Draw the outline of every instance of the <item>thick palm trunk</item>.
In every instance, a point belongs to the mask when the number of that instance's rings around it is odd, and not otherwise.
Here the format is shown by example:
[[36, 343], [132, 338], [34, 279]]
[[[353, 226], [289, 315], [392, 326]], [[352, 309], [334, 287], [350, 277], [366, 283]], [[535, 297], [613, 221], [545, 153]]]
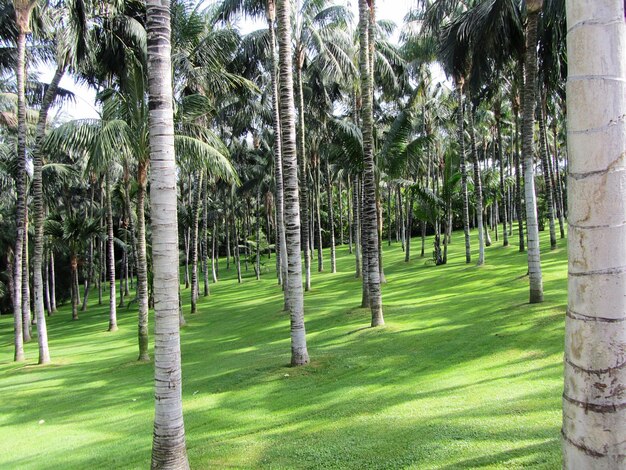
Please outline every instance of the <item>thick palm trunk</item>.
[[166, 0], [147, 0], [148, 81], [149, 85], [149, 126], [151, 166], [150, 181], [151, 216], [155, 309], [155, 413], [151, 465], [153, 469], [189, 469], [187, 457], [182, 404], [182, 381], [179, 324], [179, 276], [177, 210], [177, 171], [175, 161], [170, 37], [170, 3]]
[[363, 160], [364, 197], [363, 222], [367, 250], [364, 254], [367, 258], [367, 281], [370, 307], [371, 311], [371, 327], [384, 325], [382, 298], [380, 282], [378, 216], [377, 211], [375, 166], [373, 148], [373, 70], [371, 69], [370, 50], [373, 46], [373, 38], [370, 38], [369, 29], [369, 22], [373, 19], [375, 6], [374, 0], [366, 0], [359, 0], [359, 18], [360, 74], [362, 93], [362, 126], [364, 155]]
[[301, 209], [301, 220], [306, 222], [301, 223], [301, 229], [302, 244], [304, 248], [305, 291], [309, 291], [311, 287], [311, 271], [310, 267], [312, 247], [309, 252], [309, 245], [312, 241], [312, 232], [309, 228], [308, 222], [309, 216], [309, 202], [307, 180], [307, 166], [305, 138], [304, 96], [303, 92], [302, 71], [303, 51], [296, 50], [296, 81], [298, 93], [298, 125], [299, 131], [298, 138], [299, 176], [300, 180], [299, 193]]
[[469, 127], [471, 151], [474, 169], [474, 183], [476, 203], [476, 211], [479, 246], [479, 252], [477, 264], [479, 266], [484, 265], [485, 247], [483, 215], [483, 209], [482, 192], [481, 173], [479, 163], [475, 137], [475, 129], [474, 125], [475, 117], [475, 108], [473, 105], [469, 113]]
[[[42, 269], [49, 269], [44, 261], [44, 211], [42, 178], [43, 156], [41, 150], [41, 143], [45, 135], [48, 111], [57, 93], [59, 83], [65, 71], [65, 65], [59, 65], [46, 91], [39, 114], [36, 132], [35, 148], [33, 152], [33, 180], [32, 184], [33, 200], [34, 237], [33, 256], [33, 288], [35, 316], [37, 320], [37, 326], [39, 353], [38, 364], [45, 364], [50, 362], [50, 357], [48, 345], [46, 321], [44, 311], [44, 280], [42, 276]], [[52, 310], [47, 285], [48, 276], [45, 276], [46, 297], [50, 312]]]
[[[290, 312], [291, 326], [291, 362], [293, 366], [303, 365], [309, 362], [304, 321], [304, 302], [302, 284], [301, 245], [301, 222], [299, 202], [298, 167], [296, 152], [296, 130], [293, 91], [291, 36], [291, 0], [277, 0], [277, 7], [280, 80], [280, 114], [282, 145], [284, 188], [284, 216], [288, 262], [288, 271], [286, 293], [286, 302]], [[305, 212], [302, 218], [307, 225], [307, 202], [305, 197], [303, 207]], [[308, 239], [303, 239], [305, 259], [307, 261]], [[307, 179], [303, 175], [303, 182]]]
[[111, 197], [111, 180], [110, 171], [107, 171], [106, 180], [106, 206], [107, 228], [107, 249], [109, 292], [109, 325], [108, 330], [113, 331], [117, 330], [116, 303], [116, 281], [115, 264], [114, 243], [113, 220]]
[[202, 189], [203, 171], [198, 171], [195, 180], [194, 191], [192, 205], [192, 216], [191, 239], [190, 243], [192, 271], [191, 272], [191, 314], [197, 313], [197, 304], [199, 288], [198, 287], [198, 253], [199, 231], [199, 222], [200, 202]]
[[145, 199], [147, 184], [147, 175], [149, 160], [138, 162], [137, 214], [137, 289], [138, 311], [138, 344], [139, 350], [138, 361], [149, 361], [150, 359], [148, 350], [149, 346], [149, 332], [148, 328], [149, 314], [148, 271], [146, 249]]
[[[335, 231], [334, 227], [333, 194], [332, 190], [331, 177], [330, 170], [328, 162], [326, 162], [326, 184], [327, 196], [328, 212], [329, 224], [330, 246], [330, 253], [331, 273], [335, 273], [336, 271]], [[340, 196], [341, 199], [341, 193]]]
[[548, 163], [548, 154], [546, 137], [545, 108], [545, 97], [539, 104], [540, 109], [539, 116], [540, 142], [540, 154], [542, 170], [544, 178], [546, 201], [549, 222], [550, 244], [551, 249], [556, 249], [557, 245], [555, 225], [553, 189], [550, 167]]
[[567, 88], [569, 172], [568, 220], [569, 224], [568, 249], [568, 307], [566, 319], [565, 374], [563, 401], [563, 469], [623, 469], [626, 461], [626, 401], [624, 393], [626, 386], [624, 355], [626, 348], [626, 297], [624, 291], [626, 264], [624, 212], [625, 191], [624, 186], [626, 143], [626, 29], [624, 4], [622, 0], [595, 2], [568, 0], [568, 79]]
[[461, 194], [463, 201], [462, 216], [465, 244], [465, 253], [466, 263], [471, 263], [471, 257], [469, 215], [469, 207], [467, 183], [466, 157], [465, 152], [464, 119], [463, 86], [463, 79], [457, 80], [457, 95], [458, 105], [457, 122], [458, 132], [461, 180]]
[[524, 178], [528, 252], [528, 267], [530, 286], [530, 293], [529, 297], [530, 303], [538, 303], [543, 301], [543, 289], [540, 259], [540, 252], [536, 197], [534, 175], [533, 153], [534, 119], [536, 100], [537, 62], [537, 30], [539, 15], [544, 0], [527, 1], [528, 13], [528, 18], [526, 36], [525, 74], [523, 101], [522, 150], [525, 164]]

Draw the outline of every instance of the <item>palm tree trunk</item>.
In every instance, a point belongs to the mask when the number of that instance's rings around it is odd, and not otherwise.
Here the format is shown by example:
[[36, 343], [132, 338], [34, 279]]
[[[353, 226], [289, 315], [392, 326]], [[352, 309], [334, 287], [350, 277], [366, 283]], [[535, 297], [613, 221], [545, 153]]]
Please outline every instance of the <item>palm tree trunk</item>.
[[411, 239], [413, 219], [413, 194], [411, 190], [407, 198], [407, 206], [406, 210], [407, 214], [406, 233], [406, 243], [405, 258], [404, 260], [407, 264], [410, 260], [410, 255]]
[[299, 175], [300, 180], [299, 193], [301, 208], [301, 219], [306, 222], [302, 224], [301, 228], [302, 244], [305, 248], [304, 253], [305, 290], [309, 291], [311, 287], [311, 272], [310, 268], [311, 254], [308, 248], [312, 238], [312, 233], [309, 229], [308, 221], [309, 217], [309, 202], [307, 180], [307, 166], [305, 139], [304, 99], [302, 77], [302, 64], [304, 52], [296, 48], [296, 82], [298, 93], [298, 126], [299, 130], [298, 139]]
[[213, 222], [212, 238], [211, 261], [211, 266], [213, 284], [218, 282], [216, 267], [216, 259], [218, 255], [216, 251], [217, 249], [216, 243], [217, 233], [217, 221], [215, 216]]
[[536, 100], [537, 54], [537, 30], [539, 13], [544, 0], [534, 0], [527, 3], [528, 11], [528, 17], [526, 37], [525, 74], [523, 101], [522, 150], [525, 163], [524, 178], [526, 212], [528, 247], [528, 268], [530, 284], [530, 293], [529, 297], [530, 303], [538, 303], [543, 301], [543, 289], [540, 259], [540, 252], [534, 175], [533, 154], [534, 118]]
[[406, 249], [406, 231], [404, 214], [403, 210], [402, 191], [400, 185], [397, 185], [397, 200], [396, 204], [398, 213], [397, 216], [398, 227], [397, 230], [399, 231], [401, 243], [401, 246], [403, 253]]
[[279, 284], [287, 285], [288, 261], [285, 233], [284, 210], [284, 193], [281, 128], [279, 103], [278, 100], [279, 95], [277, 79], [278, 71], [278, 61], [276, 47], [276, 42], [274, 25], [275, 17], [275, 0], [268, 0], [267, 3], [266, 15], [268, 24], [268, 29], [270, 36], [270, 49], [272, 73], [271, 74], [274, 141], [273, 147], [274, 161], [275, 196], [276, 218], [276, 227], [278, 242], [276, 250], [280, 268]]
[[[50, 292], [49, 270], [49, 266], [44, 254], [43, 276], [44, 292], [44, 306], [48, 316], [52, 316], [52, 310]], [[47, 330], [46, 332], [46, 339], [47, 337]]]
[[230, 222], [228, 210], [228, 205], [226, 202], [225, 206], [224, 227], [225, 227], [226, 249], [226, 270], [230, 269], [231, 250], [230, 241], [230, 232], [229, 228], [230, 226]]
[[[288, 270], [286, 296], [291, 319], [291, 362], [293, 366], [303, 365], [309, 362], [304, 319], [304, 302], [302, 286], [301, 245], [301, 220], [307, 223], [308, 200], [304, 197], [302, 220], [300, 215], [298, 177], [298, 165], [296, 151], [296, 136], [295, 109], [293, 95], [293, 87], [291, 38], [291, 0], [277, 0], [278, 33], [280, 72], [280, 114], [284, 186], [284, 216], [288, 262]], [[308, 238], [302, 238], [305, 251], [305, 263], [308, 257]], [[304, 156], [302, 147], [302, 162], [304, 165]], [[310, 277], [310, 271], [306, 270], [307, 276]], [[302, 179], [306, 183], [305, 174]]]
[[540, 146], [540, 154], [542, 171], [544, 178], [546, 202], [548, 213], [550, 237], [550, 246], [551, 250], [556, 249], [557, 245], [554, 215], [554, 206], [553, 189], [550, 168], [548, 162], [548, 155], [546, 135], [545, 94], [538, 105], [540, 109], [539, 114]]
[[[340, 240], [340, 246], [344, 246], [344, 223], [342, 194], [343, 192], [342, 183], [342, 179], [338, 177], [338, 205], [340, 224], [339, 236]], [[333, 231], [334, 233], [334, 228]]]
[[208, 175], [205, 175], [203, 182], [203, 217], [202, 221], [203, 225], [201, 244], [202, 248], [203, 282], [203, 296], [208, 296], [210, 292], [209, 288], [208, 269], [208, 237], [209, 239], [208, 230]]
[[110, 170], [107, 170], [106, 179], [106, 197], [107, 237], [107, 250], [109, 290], [109, 324], [108, 331], [117, 331], [116, 302], [116, 281], [115, 264], [114, 243], [113, 220], [111, 197], [111, 191], [112, 193]]
[[465, 243], [465, 253], [466, 263], [471, 263], [471, 257], [469, 215], [469, 207], [467, 183], [466, 157], [465, 152], [464, 119], [463, 85], [463, 78], [457, 80], [457, 91], [458, 109], [457, 120], [460, 158], [461, 188], [463, 202], [462, 215]]
[[191, 274], [191, 314], [197, 313], [197, 302], [199, 289], [198, 286], [198, 253], [199, 231], [199, 223], [200, 203], [202, 190], [204, 171], [198, 171], [196, 175], [192, 205], [192, 216], [191, 239], [190, 244], [192, 269]]
[[358, 175], [354, 176], [352, 195], [353, 199], [353, 213], [352, 222], [353, 220], [352, 232], [354, 236], [355, 272], [355, 277], [358, 278], [362, 277], [362, 273], [361, 268], [362, 264], [361, 257], [361, 234], [360, 211], [360, 203], [359, 188], [360, 184]]
[[477, 224], [479, 244], [479, 254], [477, 263], [478, 267], [484, 264], [485, 243], [484, 236], [483, 211], [481, 175], [475, 138], [475, 129], [474, 125], [475, 117], [475, 108], [472, 104], [469, 114], [469, 127], [471, 151], [474, 169], [474, 183], [476, 203], [476, 208]]
[[189, 468], [186, 449], [182, 402], [182, 381], [179, 324], [180, 320], [179, 299], [179, 275], [177, 211], [177, 173], [174, 149], [174, 135], [172, 99], [172, 76], [170, 46], [170, 6], [168, 1], [147, 0], [147, 25], [149, 104], [149, 128], [151, 167], [151, 215], [155, 310], [155, 412], [151, 468], [156, 469], [166, 468], [185, 470]]
[[138, 361], [149, 361], [150, 359], [148, 350], [149, 346], [149, 332], [148, 328], [149, 314], [148, 271], [146, 249], [145, 199], [147, 184], [147, 175], [149, 159], [138, 161], [137, 177], [138, 175], [137, 202], [137, 289], [138, 311], [138, 344], [139, 350]]
[[237, 275], [238, 283], [242, 283], [241, 265], [240, 260], [239, 237], [235, 207], [233, 197], [231, 192], [232, 219], [233, 227], [233, 236], [235, 260]]
[[321, 190], [321, 172], [320, 167], [321, 163], [318, 155], [316, 158], [315, 169], [316, 176], [315, 177], [315, 189], [314, 193], [315, 203], [315, 223], [317, 230], [317, 244], [318, 252], [317, 256], [318, 260], [318, 272], [323, 272], [324, 268], [323, 261], [323, 245], [321, 225], [321, 212], [320, 208]]
[[77, 283], [77, 267], [78, 263], [76, 254], [72, 253], [70, 258], [71, 286], [71, 298], [72, 316], [72, 320], [79, 320], [78, 311], [78, 294], [76, 285]]
[[564, 214], [563, 191], [560, 174], [558, 152], [556, 120], [554, 120], [553, 125], [554, 154], [553, 171], [555, 182], [554, 188], [556, 189], [557, 217], [558, 217], [560, 232], [560, 238], [565, 238], [564, 223]]
[[24, 225], [26, 205], [26, 144], [27, 132], [25, 87], [26, 89], [26, 68], [25, 64], [26, 42], [26, 35], [29, 31], [30, 14], [35, 4], [33, 0], [15, 2], [14, 7], [18, 32], [16, 40], [17, 50], [17, 61], [16, 65], [18, 130], [17, 155], [16, 198], [16, 234], [14, 254], [13, 289], [14, 337], [14, 361], [21, 361], [25, 359], [23, 344], [22, 311], [22, 284]]
[[370, 22], [374, 19], [375, 5], [374, 0], [364, 0], [359, 0], [359, 18], [360, 74], [362, 93], [362, 126], [364, 155], [363, 162], [364, 197], [363, 222], [365, 237], [367, 248], [364, 254], [367, 258], [367, 283], [371, 314], [371, 327], [384, 325], [382, 298], [380, 282], [378, 217], [376, 191], [376, 181], [373, 143], [373, 73], [370, 56], [373, 52], [373, 46], [374, 40], [370, 33]]
[[503, 159], [503, 144], [501, 124], [501, 101], [498, 99], [495, 112], [496, 122], [498, 162], [500, 167], [500, 194], [503, 217], [502, 223], [503, 239], [503, 246], [509, 246], [507, 227], [509, 214], [507, 210], [507, 192], [505, 191], [504, 176], [504, 171], [505, 171]]
[[518, 227], [519, 252], [525, 252], [525, 243], [523, 218], [522, 191], [522, 174], [519, 147], [519, 120], [518, 113], [515, 113], [515, 154], [514, 158], [515, 164], [516, 186], [515, 198]]
[[351, 210], [351, 200], [352, 202], [351, 193], [352, 187], [350, 181], [350, 177], [348, 174], [347, 178], [346, 193], [347, 200], [346, 198], [347, 219], [348, 233], [349, 254], [353, 254], [353, 227], [352, 218], [353, 210]]
[[185, 289], [189, 288], [190, 286], [189, 260], [190, 254], [190, 248], [191, 228], [187, 227], [184, 231], [185, 255], [185, 268], [184, 273]]
[[255, 209], [255, 230], [256, 234], [255, 236], [256, 240], [255, 259], [255, 270], [256, 280], [260, 280], [260, 217], [260, 201], [261, 197], [260, 186], [257, 190], [256, 204]]
[[568, 0], [567, 36], [568, 46], [567, 145], [569, 153], [568, 184], [568, 218], [569, 226], [568, 249], [568, 303], [565, 341], [562, 443], [564, 469], [622, 469], [625, 461], [626, 411], [623, 392], [626, 387], [624, 356], [626, 348], [626, 299], [623, 288], [626, 254], [623, 249], [626, 230], [623, 220], [625, 194], [624, 185], [624, 164], [626, 125], [626, 27], [623, 1], [592, 3]]
[[[328, 213], [329, 223], [330, 245], [330, 251], [331, 273], [336, 273], [336, 262], [335, 239], [334, 219], [333, 202], [333, 196], [331, 180], [331, 175], [329, 165], [327, 160], [326, 163], [326, 185], [327, 195]], [[340, 195], [339, 195], [341, 200], [341, 193]]]
[[29, 273], [28, 240], [28, 206], [25, 209], [23, 250], [22, 263], [22, 321], [23, 323], [22, 328], [23, 338], [25, 343], [30, 342], [32, 338], [32, 330], [31, 323], [32, 319], [30, 305]]
[[57, 311], [56, 302], [56, 289], [55, 274], [55, 270], [54, 253], [50, 250], [50, 283], [51, 305], [52, 313], [55, 313]]

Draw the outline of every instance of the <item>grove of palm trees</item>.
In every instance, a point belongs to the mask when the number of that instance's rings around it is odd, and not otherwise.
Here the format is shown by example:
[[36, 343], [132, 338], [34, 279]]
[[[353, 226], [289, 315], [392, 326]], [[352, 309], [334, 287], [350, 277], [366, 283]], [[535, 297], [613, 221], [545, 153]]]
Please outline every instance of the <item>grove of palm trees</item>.
[[[626, 469], [626, 279], [626, 10], [622, 0], [409, 0], [254, 0], [6, 1], [0, 3], [0, 421], [0, 468], [355, 468], [517, 468]], [[90, 91], [83, 97], [67, 88], [73, 82]]]

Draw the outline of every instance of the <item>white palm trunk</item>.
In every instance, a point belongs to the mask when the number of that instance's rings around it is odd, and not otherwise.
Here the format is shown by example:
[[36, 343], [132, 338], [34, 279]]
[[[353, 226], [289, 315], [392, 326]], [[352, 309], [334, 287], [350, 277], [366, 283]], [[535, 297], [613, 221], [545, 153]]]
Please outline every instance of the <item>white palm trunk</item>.
[[[298, 175], [298, 167], [296, 153], [296, 137], [295, 110], [293, 92], [293, 84], [291, 39], [291, 0], [277, 0], [280, 88], [280, 118], [281, 126], [284, 190], [284, 217], [288, 263], [288, 272], [286, 288], [287, 304], [290, 311], [291, 323], [291, 364], [295, 366], [309, 363], [304, 320], [304, 300], [303, 296], [300, 230], [301, 226], [299, 200]], [[305, 244], [305, 252], [309, 248]]]
[[607, 0], [599, 1], [568, 0], [568, 78], [567, 91], [569, 164], [568, 187], [569, 256], [568, 297], [565, 352], [565, 382], [563, 398], [563, 443], [564, 469], [623, 469], [626, 465], [626, 295], [626, 154], [626, 32], [624, 0]]
[[147, 35], [149, 102], [149, 131], [151, 170], [150, 177], [151, 187], [150, 191], [155, 310], [155, 412], [151, 467], [155, 469], [189, 469], [186, 449], [182, 402], [182, 379], [179, 322], [179, 254], [177, 212], [177, 171], [175, 159], [172, 93], [170, 4], [169, 0], [147, 0]]

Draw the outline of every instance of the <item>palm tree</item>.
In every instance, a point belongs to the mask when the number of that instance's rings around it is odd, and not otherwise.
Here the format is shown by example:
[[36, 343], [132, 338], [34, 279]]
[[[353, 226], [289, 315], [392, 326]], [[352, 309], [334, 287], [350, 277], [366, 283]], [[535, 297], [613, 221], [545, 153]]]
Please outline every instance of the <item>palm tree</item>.
[[[291, 315], [291, 365], [297, 366], [309, 363], [304, 320], [304, 309], [302, 279], [302, 268], [300, 255], [301, 247], [300, 243], [301, 225], [299, 202], [298, 171], [296, 152], [296, 134], [292, 60], [291, 0], [277, 0], [278, 41], [279, 52], [280, 114], [284, 188], [284, 216], [288, 262], [288, 272], [286, 290], [286, 303]], [[305, 219], [304, 224], [309, 223]], [[307, 245], [303, 248], [307, 251]]]
[[372, 317], [371, 322], [372, 327], [384, 325], [379, 265], [379, 243], [378, 220], [376, 198], [376, 183], [373, 141], [373, 75], [371, 55], [373, 51], [373, 40], [370, 36], [370, 24], [373, 20], [375, 6], [373, 1], [368, 5], [367, 0], [359, 0], [359, 46], [362, 110], [364, 202], [362, 223], [364, 228], [366, 251], [363, 255], [367, 257], [367, 288]]
[[168, 2], [150, 0], [146, 2], [148, 57], [149, 132], [151, 169], [152, 251], [154, 279], [155, 316], [155, 413], [152, 454], [152, 468], [165, 468], [188, 469], [182, 406], [182, 378], [180, 348], [178, 286], [179, 288], [176, 170], [175, 160], [171, 54], [170, 6]]
[[568, 82], [567, 88], [569, 171], [568, 219], [569, 223], [568, 302], [565, 342], [562, 445], [564, 469], [618, 469], [624, 466], [624, 438], [626, 431], [623, 391], [625, 387], [624, 367], [626, 299], [622, 288], [615, 288], [623, 283], [626, 260], [621, 249], [626, 232], [623, 222], [623, 202], [625, 198], [623, 183], [626, 124], [622, 118], [626, 113], [626, 27], [623, 1], [604, 2], [600, 5], [577, 0], [567, 0]]

